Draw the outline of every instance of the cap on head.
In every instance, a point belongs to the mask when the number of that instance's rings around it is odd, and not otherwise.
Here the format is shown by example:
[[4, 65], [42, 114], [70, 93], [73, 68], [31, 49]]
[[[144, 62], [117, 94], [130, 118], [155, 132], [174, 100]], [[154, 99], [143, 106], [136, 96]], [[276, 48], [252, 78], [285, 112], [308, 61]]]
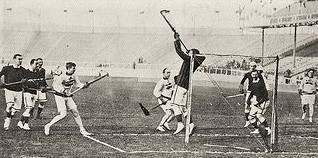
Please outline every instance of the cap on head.
[[194, 53], [192, 54], [200, 54], [200, 52], [196, 49], [192, 49], [190, 50]]
[[256, 62], [250, 62], [250, 66], [256, 66], [257, 65]]
[[264, 70], [263, 66], [257, 66], [256, 69], [258, 71], [264, 71]]

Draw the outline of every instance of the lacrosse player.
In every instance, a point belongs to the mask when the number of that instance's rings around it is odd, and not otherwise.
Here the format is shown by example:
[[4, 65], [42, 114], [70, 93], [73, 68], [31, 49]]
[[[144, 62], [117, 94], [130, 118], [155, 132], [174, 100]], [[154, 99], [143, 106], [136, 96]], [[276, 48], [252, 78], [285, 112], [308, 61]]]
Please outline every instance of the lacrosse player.
[[247, 100], [247, 103], [251, 108], [249, 115], [249, 120], [251, 124], [255, 127], [255, 131], [254, 131], [250, 133], [256, 134], [260, 133], [267, 147], [269, 148], [267, 139], [271, 132], [271, 130], [264, 116], [264, 111], [269, 105], [268, 92], [267, 90], [264, 82], [261, 75], [255, 70], [251, 72], [252, 80], [252, 81], [249, 86], [250, 86], [250, 94]]
[[[25, 109], [20, 120], [17, 125], [22, 129], [29, 130], [30, 130], [29, 123], [29, 121], [31, 109], [35, 108], [34, 107], [37, 95], [38, 84], [38, 82], [25, 82], [23, 85], [23, 90], [24, 90], [23, 94], [23, 98]], [[27, 70], [27, 79], [39, 79], [40, 77], [40, 75], [38, 69], [38, 65], [36, 59], [32, 59], [30, 62], [30, 64], [31, 68]]]
[[163, 78], [158, 81], [153, 91], [154, 96], [158, 98], [158, 101], [165, 114], [162, 118], [157, 128], [156, 129], [160, 131], [165, 131], [165, 128], [169, 130], [171, 130], [169, 126], [169, 122], [173, 117], [173, 113], [171, 107], [171, 98], [173, 90], [172, 85], [172, 84], [169, 79], [170, 77], [170, 73], [171, 73], [170, 69], [166, 68], [164, 68], [163, 71]]
[[17, 82], [21, 82], [21, 83], [14, 84], [10, 85], [6, 85], [4, 91], [5, 91], [6, 109], [6, 118], [4, 121], [4, 129], [8, 131], [10, 124], [11, 120], [17, 111], [18, 112], [21, 108], [22, 104], [22, 81], [27, 81], [23, 78], [26, 76], [26, 69], [21, 66], [22, 62], [23, 59], [21, 54], [15, 54], [13, 57], [14, 62], [13, 65], [3, 67], [0, 73], [0, 77], [4, 75], [4, 80], [5, 84], [7, 84]]
[[308, 104], [309, 110], [309, 122], [313, 122], [313, 118], [312, 117], [314, 112], [314, 108], [313, 106], [315, 102], [315, 95], [317, 92], [318, 85], [317, 84], [317, 79], [314, 78], [314, 69], [310, 69], [307, 71], [307, 75], [302, 80], [298, 90], [300, 95], [301, 95], [301, 101], [303, 113], [302, 118], [304, 120], [306, 116], [306, 107]]
[[[47, 102], [46, 94], [45, 92], [41, 92], [41, 90], [38, 90], [37, 93], [36, 103], [38, 104], [37, 108], [37, 112], [36, 119], [42, 119], [41, 114], [42, 111], [46, 102]], [[40, 76], [38, 77], [42, 78], [45, 78], [46, 70], [42, 67], [43, 65], [43, 59], [41, 58], [37, 58], [36, 60], [38, 64], [38, 72]], [[39, 85], [40, 89], [41, 89], [48, 86], [46, 82], [46, 80], [41, 80], [39, 83]], [[32, 108], [31, 115], [33, 115], [33, 109], [35, 108]]]
[[250, 71], [246, 73], [245, 74], [243, 78], [240, 83], [239, 88], [240, 93], [244, 94], [243, 86], [244, 88], [244, 83], [247, 79], [248, 81], [246, 92], [245, 103], [245, 111], [244, 109], [246, 122], [244, 126], [244, 127], [248, 127], [250, 125], [249, 118], [248, 119], [249, 115], [251, 109], [249, 105], [247, 103], [247, 99], [249, 98], [250, 92], [250, 85], [253, 79], [252, 80], [251, 72], [255, 70], [257, 66], [255, 62], [250, 62]]
[[73, 87], [84, 88], [86, 88], [90, 85], [86, 83], [85, 84], [81, 83], [78, 77], [75, 73], [76, 69], [76, 64], [72, 62], [67, 62], [66, 65], [66, 71], [64, 72], [59, 76], [55, 76], [54, 80], [52, 85], [54, 89], [55, 90], [60, 93], [64, 95], [62, 96], [54, 94], [57, 107], [59, 114], [52, 119], [49, 123], [45, 125], [44, 130], [45, 134], [48, 135], [50, 134], [50, 127], [57, 122], [63, 119], [67, 114], [67, 107], [72, 113], [75, 121], [78, 125], [80, 129], [80, 133], [85, 136], [93, 135], [93, 134], [86, 131], [83, 125], [77, 106], [72, 98], [71, 94], [70, 96], [72, 86]]
[[[178, 134], [184, 127], [184, 125], [182, 122], [182, 114], [186, 115], [186, 113], [185, 108], [186, 110], [187, 93], [189, 86], [190, 63], [190, 59], [191, 57], [186, 53], [182, 51], [180, 41], [179, 34], [175, 32], [174, 36], [175, 40], [174, 45], [175, 45], [176, 53], [180, 56], [183, 61], [183, 62], [178, 75], [174, 77], [175, 82], [175, 86], [174, 91], [172, 97], [172, 107], [173, 111], [178, 123], [177, 124], [177, 128], [174, 134]], [[195, 72], [198, 67], [202, 64], [205, 59], [205, 57], [201, 56], [197, 56], [195, 55], [200, 53], [197, 49], [191, 49], [192, 52], [194, 56], [194, 67], [193, 72]], [[190, 134], [191, 134], [194, 127], [192, 120], [190, 122]]]

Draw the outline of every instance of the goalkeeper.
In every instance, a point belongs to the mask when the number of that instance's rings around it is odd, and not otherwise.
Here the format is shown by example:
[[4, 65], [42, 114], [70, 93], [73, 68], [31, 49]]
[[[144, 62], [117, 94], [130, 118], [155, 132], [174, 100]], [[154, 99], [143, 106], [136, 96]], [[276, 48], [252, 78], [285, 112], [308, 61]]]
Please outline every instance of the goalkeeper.
[[[186, 115], [185, 108], [186, 110], [187, 93], [189, 86], [190, 65], [190, 61], [191, 57], [188, 54], [189, 52], [186, 53], [182, 51], [180, 41], [179, 34], [177, 33], [176, 32], [174, 36], [175, 40], [174, 44], [175, 46], [176, 52], [180, 57], [183, 61], [183, 62], [178, 75], [174, 77], [175, 81], [175, 86], [174, 91], [172, 97], [172, 105], [173, 111], [178, 123], [177, 124], [177, 128], [174, 134], [178, 134], [184, 127], [184, 125], [182, 122], [182, 114]], [[197, 56], [195, 55], [200, 53], [197, 49], [193, 49], [189, 50], [192, 51], [194, 58], [194, 67], [193, 72], [195, 72], [198, 67], [202, 64], [206, 57], [202, 56]], [[194, 127], [192, 120], [190, 120], [190, 134], [191, 134]]]

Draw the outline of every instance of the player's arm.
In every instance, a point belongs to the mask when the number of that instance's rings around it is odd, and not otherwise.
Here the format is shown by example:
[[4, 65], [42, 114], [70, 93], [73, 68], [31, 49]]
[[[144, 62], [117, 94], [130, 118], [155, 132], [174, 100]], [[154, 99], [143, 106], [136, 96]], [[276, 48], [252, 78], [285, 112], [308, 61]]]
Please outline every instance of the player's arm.
[[303, 90], [302, 92], [302, 90], [304, 85], [304, 79], [303, 79], [300, 84], [298, 88], [298, 94], [301, 95], [302, 95]]
[[247, 72], [242, 79], [239, 85], [239, 91], [240, 93], [244, 93], [243, 89], [244, 87], [244, 83], [248, 77], [247, 74]]
[[183, 60], [190, 60], [190, 56], [188, 56], [183, 50], [182, 52], [181, 45], [179, 37], [179, 35], [177, 32], [174, 36], [175, 40], [176, 39], [174, 43], [176, 52]]
[[74, 86], [78, 88], [85, 88], [83, 87], [88, 88], [84, 86], [88, 86], [88, 85], [81, 82], [76, 74], [74, 74], [74, 79], [75, 81]]
[[153, 91], [154, 96], [161, 100], [163, 104], [164, 103], [166, 102], [163, 96], [162, 95], [162, 90], [164, 87], [164, 83], [160, 80], [156, 85]]

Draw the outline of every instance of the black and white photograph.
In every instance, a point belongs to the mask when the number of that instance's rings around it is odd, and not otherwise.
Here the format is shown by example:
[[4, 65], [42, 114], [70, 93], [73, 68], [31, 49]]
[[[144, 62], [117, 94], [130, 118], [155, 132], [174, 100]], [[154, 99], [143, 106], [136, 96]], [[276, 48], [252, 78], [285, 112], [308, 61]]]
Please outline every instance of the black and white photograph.
[[318, 89], [318, 0], [0, 0], [0, 7], [0, 137], [0, 157], [7, 158], [104, 157], [108, 158], [137, 157], [197, 158], [204, 157], [245, 158], [249, 157], [274, 158], [307, 158], [318, 157], [318, 99], [315, 99]]

